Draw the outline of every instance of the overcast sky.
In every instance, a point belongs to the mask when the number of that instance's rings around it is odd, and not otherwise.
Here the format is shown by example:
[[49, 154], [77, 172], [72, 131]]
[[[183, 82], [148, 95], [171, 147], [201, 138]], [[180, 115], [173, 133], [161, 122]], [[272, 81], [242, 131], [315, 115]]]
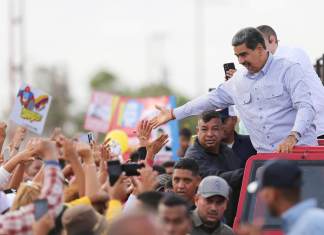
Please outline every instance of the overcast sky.
[[[69, 75], [69, 82], [78, 106], [84, 108], [88, 102], [89, 94], [87, 87], [90, 76], [101, 68], [106, 68], [112, 71], [126, 83], [135, 87], [145, 83], [154, 82], [149, 80], [157, 71], [153, 69], [161, 63], [165, 63], [168, 72], [170, 85], [174, 88], [189, 96], [194, 97], [203, 91], [197, 91], [197, 81], [195, 81], [194, 38], [194, 12], [195, 0], [26, 0], [26, 52], [27, 70], [31, 71], [36, 65], [61, 65], [67, 67]], [[324, 0], [199, 0], [204, 7], [204, 56], [203, 60], [205, 77], [200, 78], [199, 83], [205, 92], [210, 87], [215, 87], [223, 81], [223, 71], [222, 64], [233, 61], [238, 65], [231, 46], [231, 38], [240, 29], [247, 26], [256, 26], [262, 24], [268, 24], [274, 27], [282, 44], [297, 46], [304, 48], [309, 54], [312, 61], [324, 54], [324, 37], [323, 24]], [[8, 85], [8, 0], [0, 0], [0, 82], [1, 110], [7, 105]], [[32, 76], [28, 73], [27, 80]]]

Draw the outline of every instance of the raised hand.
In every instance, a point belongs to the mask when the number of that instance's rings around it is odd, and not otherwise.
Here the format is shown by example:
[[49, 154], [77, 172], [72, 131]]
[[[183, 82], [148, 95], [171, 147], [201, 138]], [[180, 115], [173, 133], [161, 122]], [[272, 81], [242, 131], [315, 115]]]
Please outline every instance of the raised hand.
[[103, 144], [99, 145], [99, 147], [101, 155], [101, 160], [106, 161], [112, 160], [112, 155], [111, 150], [109, 144], [110, 139], [107, 139]]
[[158, 115], [152, 119], [151, 118], [150, 123], [154, 129], [166, 123], [171, 120], [175, 119], [175, 118], [173, 114], [172, 110], [165, 108], [157, 105], [154, 107], [160, 111]]
[[77, 149], [75, 144], [72, 140], [65, 138], [64, 139], [62, 142], [63, 152], [64, 159], [67, 160], [71, 161], [72, 160], [78, 160], [78, 156]]
[[138, 123], [136, 132], [138, 140], [139, 140], [139, 145], [142, 147], [146, 147], [149, 142], [149, 141], [153, 127], [153, 125], [147, 120], [142, 120]]
[[45, 157], [49, 155], [53, 155], [55, 150], [55, 147], [54, 142], [50, 141], [49, 139], [39, 138], [33, 138], [29, 140], [26, 146], [26, 150], [27, 150], [31, 151], [33, 156], [40, 156]]
[[147, 145], [147, 152], [148, 152], [154, 155], [158, 153], [162, 148], [164, 146], [168, 143], [169, 139], [168, 141], [168, 135], [166, 134], [162, 134], [161, 136], [156, 139], [152, 142]]
[[26, 127], [18, 126], [15, 131], [12, 141], [10, 144], [11, 151], [13, 151], [15, 152], [19, 150], [21, 144], [25, 138], [27, 131]]
[[225, 79], [226, 81], [232, 78], [234, 74], [237, 70], [233, 69], [228, 69], [230, 70], [226, 71], [226, 75]]

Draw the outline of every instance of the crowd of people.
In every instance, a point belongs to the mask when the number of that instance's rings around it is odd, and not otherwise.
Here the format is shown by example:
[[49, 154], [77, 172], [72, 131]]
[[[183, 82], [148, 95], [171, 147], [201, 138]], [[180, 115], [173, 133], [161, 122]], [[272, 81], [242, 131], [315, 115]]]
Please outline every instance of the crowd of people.
[[[37, 234], [80, 235], [84, 234], [135, 235], [253, 235], [262, 234], [262, 224], [243, 224], [233, 232], [233, 227], [246, 161], [258, 152], [291, 152], [295, 145], [317, 145], [317, 138], [324, 134], [320, 117], [324, 108], [319, 100], [324, 88], [318, 85], [319, 79], [306, 60], [307, 56], [301, 50], [279, 47], [276, 33], [271, 27], [263, 25], [257, 28], [244, 28], [233, 37], [232, 43], [236, 56], [245, 69], [228, 71], [228, 80], [210, 93], [173, 110], [160, 107], [157, 116], [150, 120], [140, 120], [136, 129], [139, 146], [126, 161], [116, 165], [120, 158], [112, 153], [109, 139], [100, 144], [93, 140], [86, 144], [77, 138], [67, 138], [60, 129], [56, 128], [50, 137], [27, 138], [25, 127], [17, 127], [11, 139], [7, 137], [7, 123], [0, 122], [0, 234]], [[301, 191], [303, 175], [301, 169], [292, 161], [274, 160], [265, 164], [257, 181], [251, 183], [248, 188], [249, 193], [258, 193], [272, 215], [283, 218], [283, 229], [286, 234], [324, 234], [324, 211], [317, 208], [315, 199], [301, 200]], [[173, 119], [181, 119], [192, 115], [199, 115], [195, 137], [192, 142], [192, 133], [187, 128], [180, 131], [180, 147], [177, 152], [179, 161], [167, 161], [160, 165], [155, 165], [154, 158], [168, 142], [168, 135], [162, 133], [157, 139], [151, 140], [152, 130]], [[239, 120], [232, 108], [233, 104], [236, 108], [250, 136], [238, 134], [235, 129]]]

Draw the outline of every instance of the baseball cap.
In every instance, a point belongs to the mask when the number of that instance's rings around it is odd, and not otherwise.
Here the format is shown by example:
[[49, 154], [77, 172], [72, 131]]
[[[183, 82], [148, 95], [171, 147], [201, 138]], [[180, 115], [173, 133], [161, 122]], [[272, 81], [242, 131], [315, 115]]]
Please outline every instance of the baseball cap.
[[300, 169], [295, 161], [282, 159], [280, 160], [272, 160], [267, 162], [264, 166], [259, 168], [260, 175], [256, 181], [252, 182], [248, 185], [247, 190], [250, 193], [254, 193], [263, 188], [264, 187], [287, 188], [301, 187], [302, 183], [302, 170]]
[[222, 178], [217, 176], [207, 176], [201, 181], [199, 185], [197, 194], [198, 194], [206, 198], [213, 196], [217, 196], [216, 195], [225, 197], [227, 199], [229, 198], [230, 188], [230, 187], [226, 181]]

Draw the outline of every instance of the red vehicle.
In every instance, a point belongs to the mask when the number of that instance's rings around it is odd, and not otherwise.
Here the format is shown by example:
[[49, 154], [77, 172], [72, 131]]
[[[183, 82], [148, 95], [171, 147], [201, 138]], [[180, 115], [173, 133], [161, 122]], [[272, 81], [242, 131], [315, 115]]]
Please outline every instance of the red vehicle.
[[245, 169], [237, 212], [233, 227], [235, 231], [240, 223], [253, 223], [257, 218], [261, 218], [265, 221], [263, 229], [265, 235], [281, 235], [283, 234], [280, 227], [281, 222], [280, 219], [271, 217], [267, 211], [265, 206], [258, 197], [257, 194], [249, 194], [246, 189], [249, 183], [254, 181], [255, 179], [257, 169], [261, 166], [268, 160], [278, 158], [282, 158], [297, 162], [303, 171], [303, 178], [302, 199], [313, 197], [317, 198], [319, 205], [319, 207], [324, 208], [324, 192], [323, 188], [324, 184], [324, 146], [319, 146], [317, 147], [296, 147], [293, 153], [287, 154], [269, 153], [271, 154], [258, 154], [250, 158], [247, 162]]

